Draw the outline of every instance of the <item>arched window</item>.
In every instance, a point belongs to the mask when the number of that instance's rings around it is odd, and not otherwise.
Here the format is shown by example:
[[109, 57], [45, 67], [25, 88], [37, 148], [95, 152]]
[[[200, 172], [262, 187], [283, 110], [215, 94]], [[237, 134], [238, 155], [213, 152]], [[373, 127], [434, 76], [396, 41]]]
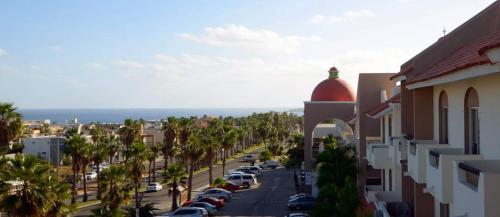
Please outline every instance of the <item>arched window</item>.
[[447, 95], [445, 91], [440, 92], [439, 101], [439, 142], [442, 144], [448, 144], [448, 99]]
[[464, 108], [465, 135], [465, 149], [466, 153], [471, 154], [480, 154], [480, 139], [479, 110], [479, 99], [477, 91], [472, 87], [467, 90], [465, 97]]

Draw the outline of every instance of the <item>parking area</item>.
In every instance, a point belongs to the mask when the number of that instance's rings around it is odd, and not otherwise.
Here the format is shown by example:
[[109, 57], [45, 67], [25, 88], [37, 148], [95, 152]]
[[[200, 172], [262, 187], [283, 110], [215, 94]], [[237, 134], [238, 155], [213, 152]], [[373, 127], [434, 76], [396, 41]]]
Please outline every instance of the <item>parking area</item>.
[[249, 189], [246, 189], [235, 192], [231, 201], [227, 202], [224, 208], [215, 215], [218, 216], [286, 216], [289, 212], [287, 207], [288, 197], [296, 193], [294, 184], [293, 171], [282, 168], [275, 169], [264, 169], [262, 175], [258, 178], [259, 184], [253, 186]]

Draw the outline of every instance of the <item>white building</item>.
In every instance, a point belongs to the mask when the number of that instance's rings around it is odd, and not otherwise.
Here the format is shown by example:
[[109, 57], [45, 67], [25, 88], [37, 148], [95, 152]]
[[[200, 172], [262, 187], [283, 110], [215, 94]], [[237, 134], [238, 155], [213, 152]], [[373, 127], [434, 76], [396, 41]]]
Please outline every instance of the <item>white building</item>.
[[[24, 145], [23, 154], [29, 154], [37, 156], [44, 160], [50, 160], [50, 164], [57, 165], [58, 159], [60, 162], [65, 142], [65, 138], [61, 136], [41, 136], [39, 137], [24, 138], [22, 141], [23, 145]], [[59, 158], [58, 156], [59, 153]]]

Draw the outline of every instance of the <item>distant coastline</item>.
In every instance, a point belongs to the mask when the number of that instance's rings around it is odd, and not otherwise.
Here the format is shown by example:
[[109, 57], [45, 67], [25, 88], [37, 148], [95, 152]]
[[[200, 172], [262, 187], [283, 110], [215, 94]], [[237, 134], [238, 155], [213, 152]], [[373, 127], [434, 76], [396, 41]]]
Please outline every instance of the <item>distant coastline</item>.
[[23, 119], [28, 120], [44, 120], [49, 119], [53, 123], [65, 123], [77, 118], [79, 123], [89, 123], [93, 122], [110, 123], [122, 123], [124, 119], [130, 118], [134, 119], [155, 120], [159, 120], [164, 119], [170, 116], [181, 117], [185, 117], [196, 116], [201, 117], [205, 115], [217, 117], [220, 116], [228, 116], [239, 117], [251, 115], [253, 113], [260, 113], [273, 111], [277, 112], [281, 112], [285, 111], [302, 115], [302, 108], [279, 108], [273, 107], [275, 108], [174, 108], [132, 109], [19, 109], [19, 112], [23, 115]]

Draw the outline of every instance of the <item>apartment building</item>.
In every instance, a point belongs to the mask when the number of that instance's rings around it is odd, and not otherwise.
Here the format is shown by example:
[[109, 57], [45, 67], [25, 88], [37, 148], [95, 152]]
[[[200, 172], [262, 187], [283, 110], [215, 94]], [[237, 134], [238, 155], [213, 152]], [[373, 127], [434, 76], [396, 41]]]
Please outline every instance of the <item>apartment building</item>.
[[[499, 216], [500, 206], [495, 205], [500, 198], [500, 143], [498, 139], [500, 123], [500, 4], [497, 0], [481, 12], [403, 64], [399, 73], [390, 78], [400, 84], [389, 99], [365, 113], [368, 118], [379, 120], [381, 136], [380, 140], [367, 143], [367, 163], [374, 168], [382, 170], [382, 180], [378, 189], [365, 191], [366, 198], [375, 204], [381, 216], [399, 216], [404, 207], [408, 207], [410, 216], [421, 217], [448, 217], [453, 216], [488, 217]], [[366, 182], [366, 177], [360, 177], [360, 182]], [[365, 184], [365, 189], [371, 185]]]

